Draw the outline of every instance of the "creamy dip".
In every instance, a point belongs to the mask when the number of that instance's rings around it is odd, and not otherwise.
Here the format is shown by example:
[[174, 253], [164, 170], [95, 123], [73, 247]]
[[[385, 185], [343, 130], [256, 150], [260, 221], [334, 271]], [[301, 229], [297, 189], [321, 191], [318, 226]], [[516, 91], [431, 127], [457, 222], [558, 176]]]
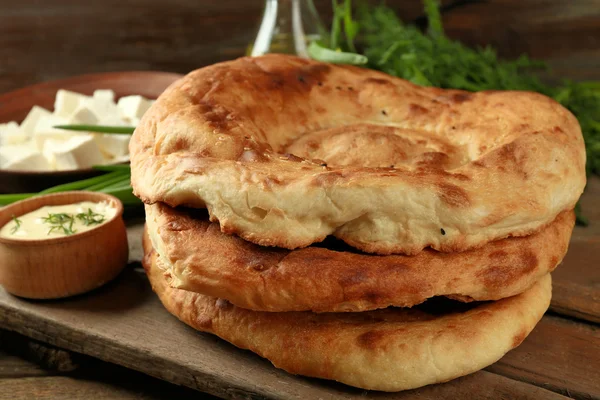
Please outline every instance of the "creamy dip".
[[36, 240], [67, 236], [78, 233], [90, 230], [110, 220], [116, 214], [117, 210], [113, 205], [107, 202], [82, 202], [73, 204], [54, 206], [45, 206], [31, 212], [14, 218], [0, 229], [0, 237], [27, 240]]

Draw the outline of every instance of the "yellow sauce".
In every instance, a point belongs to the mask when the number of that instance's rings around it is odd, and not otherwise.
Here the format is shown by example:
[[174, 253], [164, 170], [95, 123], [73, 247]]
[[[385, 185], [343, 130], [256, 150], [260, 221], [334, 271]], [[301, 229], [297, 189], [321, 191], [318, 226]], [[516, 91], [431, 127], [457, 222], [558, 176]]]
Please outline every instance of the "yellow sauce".
[[45, 206], [31, 212], [15, 218], [3, 226], [0, 230], [0, 237], [25, 240], [35, 240], [53, 238], [66, 236], [90, 230], [110, 220], [116, 214], [117, 209], [107, 202], [93, 203], [95, 202], [81, 202], [72, 204], [55, 206]]

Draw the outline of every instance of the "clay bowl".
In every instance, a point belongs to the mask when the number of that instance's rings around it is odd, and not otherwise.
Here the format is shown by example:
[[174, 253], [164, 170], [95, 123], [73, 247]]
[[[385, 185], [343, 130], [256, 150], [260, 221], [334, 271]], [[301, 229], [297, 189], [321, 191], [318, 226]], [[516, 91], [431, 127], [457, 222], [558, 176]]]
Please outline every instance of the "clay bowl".
[[[12, 121], [22, 122], [32, 107], [38, 105], [50, 110], [53, 109], [55, 96], [58, 89], [65, 89], [89, 95], [96, 89], [112, 89], [115, 93], [117, 98], [128, 95], [141, 95], [148, 98], [156, 98], [172, 83], [182, 76], [178, 74], [161, 72], [115, 72], [83, 75], [37, 84], [0, 95], [0, 124]], [[99, 175], [101, 173], [91, 168], [68, 171], [39, 172], [33, 171], [14, 171], [0, 170], [0, 193], [34, 193], [53, 186]]]
[[51, 194], [22, 200], [0, 209], [0, 228], [13, 219], [47, 205], [64, 205], [86, 201], [99, 202], [104, 201], [112, 203], [118, 210], [114, 217], [92, 229], [68, 236], [36, 240], [24, 240], [0, 237], [0, 283], [8, 292], [21, 297], [36, 299], [62, 298], [83, 293], [94, 289], [108, 282], [117, 276], [128, 262], [128, 246], [126, 230], [122, 217], [123, 205], [117, 198], [103, 193], [80, 191]]

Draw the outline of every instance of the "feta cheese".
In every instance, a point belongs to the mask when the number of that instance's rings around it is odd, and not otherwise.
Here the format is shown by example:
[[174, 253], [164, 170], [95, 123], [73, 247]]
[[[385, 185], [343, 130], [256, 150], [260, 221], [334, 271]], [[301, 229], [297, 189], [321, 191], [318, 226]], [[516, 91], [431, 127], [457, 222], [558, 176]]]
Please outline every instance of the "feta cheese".
[[130, 160], [130, 155], [128, 154], [122, 156], [114, 158], [115, 159], [111, 160], [111, 164], [123, 163], [131, 161]]
[[48, 117], [52, 115], [52, 113], [44, 108], [35, 105], [30, 111], [29, 113], [22, 123], [20, 127], [22, 132], [23, 132], [30, 137], [32, 137], [40, 119], [40, 118], [44, 117]]
[[14, 121], [12, 121], [4, 124], [0, 124], [0, 146], [10, 145], [17, 144], [21, 144], [25, 142], [29, 139], [27, 135], [21, 131], [19, 125]]
[[137, 126], [142, 116], [154, 102], [141, 96], [125, 96], [115, 103], [115, 92], [108, 89], [99, 89], [89, 96], [60, 88], [56, 94], [53, 113], [42, 107], [34, 106], [20, 126], [16, 121], [0, 124], [0, 168], [31, 170], [70, 170], [89, 167], [109, 162], [121, 162], [129, 159], [129, 135], [110, 135], [76, 132], [53, 128], [57, 125], [78, 124], [120, 126]]
[[129, 120], [129, 125], [135, 127], [137, 127], [139, 125], [140, 119], [138, 118], [133, 118]]
[[113, 158], [121, 157], [127, 155], [129, 151], [128, 149], [129, 143], [131, 137], [132, 136], [128, 135], [97, 134], [95, 137], [97, 143], [100, 149], [106, 157]]
[[80, 105], [70, 117], [69, 119], [69, 123], [74, 124], [88, 124], [93, 125], [98, 124], [99, 119], [95, 112], [89, 108], [85, 105]]
[[62, 140], [50, 139], [45, 141], [43, 150], [43, 154], [55, 170], [73, 170], [79, 168], [73, 154], [63, 151], [68, 140]]
[[8, 170], [46, 171], [52, 169], [51, 166], [43, 155], [31, 144], [19, 144], [0, 147], [0, 168]]
[[117, 114], [109, 115], [104, 117], [99, 120], [99, 124], [101, 125], [108, 126], [128, 126], [131, 124], [119, 116], [117, 111]]
[[117, 104], [122, 116], [131, 119], [137, 118], [138, 119], [142, 117], [145, 112], [149, 109], [152, 104], [152, 101], [138, 95], [132, 96], [127, 96], [120, 98]]
[[72, 114], [78, 109], [80, 105], [84, 103], [88, 97], [84, 95], [70, 91], [62, 89], [57, 91], [54, 106], [54, 115], [69, 119]]
[[110, 103], [114, 104], [115, 102], [115, 95], [114, 91], [106, 89], [97, 89], [99, 90], [95, 90], [93, 94], [93, 98], [95, 102], [106, 103]]
[[116, 104], [112, 101], [108, 101], [100, 96], [95, 97], [91, 98], [86, 102], [86, 107], [88, 108], [95, 114], [99, 121], [101, 121], [104, 119], [114, 117], [119, 117], [119, 110]]
[[71, 137], [65, 141], [59, 141], [49, 142], [44, 150], [46, 157], [53, 158], [57, 168], [75, 165], [75, 167], [70, 169], [87, 168], [97, 165], [105, 164], [105, 159], [94, 139], [94, 136], [90, 134], [79, 134]]
[[51, 115], [49, 116], [42, 116], [39, 120], [34, 132], [33, 137], [39, 151], [43, 151], [44, 142], [49, 139], [61, 139], [65, 140], [75, 135], [80, 135], [70, 131], [54, 128], [54, 126], [68, 124], [68, 120], [59, 116]]

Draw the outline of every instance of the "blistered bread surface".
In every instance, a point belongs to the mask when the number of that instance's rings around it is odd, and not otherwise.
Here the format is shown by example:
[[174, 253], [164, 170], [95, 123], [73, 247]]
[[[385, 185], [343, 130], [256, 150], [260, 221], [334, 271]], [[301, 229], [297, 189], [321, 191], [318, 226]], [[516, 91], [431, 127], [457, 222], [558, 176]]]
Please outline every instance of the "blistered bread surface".
[[573, 211], [562, 213], [547, 227], [532, 235], [493, 241], [479, 248], [456, 253], [443, 253], [427, 249], [414, 256], [398, 255], [381, 256], [361, 253], [330, 239], [321, 245], [294, 250], [259, 246], [232, 235], [222, 234], [217, 223], [210, 223], [204, 211], [180, 210], [158, 203], [146, 206], [146, 219], [149, 236], [168, 274], [168, 282], [173, 287], [227, 300], [240, 307], [260, 311], [273, 311], [356, 312], [392, 306], [411, 307], [435, 296], [446, 296], [463, 301], [496, 300], [521, 293], [554, 269], [563, 258], [567, 250], [575, 220]]
[[131, 141], [132, 183], [136, 194], [147, 203], [164, 202], [172, 206], [206, 207], [223, 232], [237, 235], [256, 244], [294, 249], [304, 247], [332, 235], [363, 251], [381, 254], [415, 254], [427, 246], [443, 252], [466, 250], [500, 238], [529, 235], [552, 222], [560, 212], [573, 208], [585, 185], [585, 149], [578, 121], [570, 112], [548, 97], [530, 92], [494, 91], [473, 93], [422, 87], [376, 71], [348, 66], [336, 66], [284, 55], [268, 55], [217, 64], [194, 71], [168, 88], [144, 116]]

